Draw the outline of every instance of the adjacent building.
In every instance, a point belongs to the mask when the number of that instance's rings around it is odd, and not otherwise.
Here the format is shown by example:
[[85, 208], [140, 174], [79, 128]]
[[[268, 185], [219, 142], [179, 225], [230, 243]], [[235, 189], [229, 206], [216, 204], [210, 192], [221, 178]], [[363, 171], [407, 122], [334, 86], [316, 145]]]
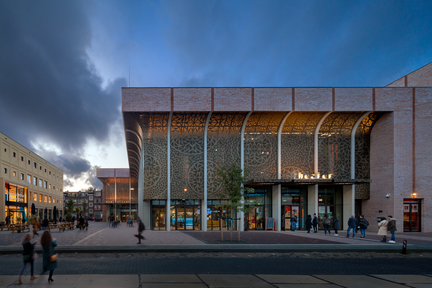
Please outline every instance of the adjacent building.
[[22, 219], [26, 220], [31, 211], [32, 206], [34, 206], [34, 212], [41, 218], [53, 219], [55, 209], [57, 212], [57, 217], [63, 216], [63, 171], [4, 134], [0, 132], [0, 184], [4, 187], [5, 195], [0, 201], [0, 209], [5, 212], [0, 214], [0, 222], [5, 222], [7, 216], [11, 223], [20, 223]]
[[71, 192], [67, 191], [63, 193], [63, 206], [64, 210], [68, 201], [72, 200], [74, 204], [74, 207], [78, 208], [82, 211], [82, 215], [95, 218], [95, 220], [102, 220], [102, 190], [89, 190], [85, 191]]
[[118, 201], [126, 201], [125, 205], [132, 205], [132, 191], [137, 191], [138, 214], [151, 229], [170, 230], [217, 230], [220, 212], [217, 208], [219, 188], [215, 179], [217, 167], [235, 164], [248, 171], [247, 186], [255, 188], [255, 193], [244, 196], [246, 203], [255, 203], [252, 210], [244, 216], [241, 212], [237, 224], [241, 230], [248, 229], [264, 230], [268, 218], [274, 218], [276, 230], [290, 229], [290, 217], [295, 214], [299, 217], [299, 226], [304, 228], [306, 215], [317, 213], [321, 224], [324, 214], [339, 218], [343, 230], [350, 216], [364, 214], [371, 224], [370, 230], [374, 230], [376, 218], [391, 215], [397, 219], [397, 231], [414, 231], [431, 232], [432, 228], [427, 221], [432, 215], [431, 168], [432, 164], [432, 63], [384, 87], [350, 87], [210, 88], [122, 88], [122, 109], [129, 164], [129, 169], [117, 173], [117, 169], [98, 170], [98, 176], [104, 183], [103, 190], [113, 202], [108, 213], [119, 216]]

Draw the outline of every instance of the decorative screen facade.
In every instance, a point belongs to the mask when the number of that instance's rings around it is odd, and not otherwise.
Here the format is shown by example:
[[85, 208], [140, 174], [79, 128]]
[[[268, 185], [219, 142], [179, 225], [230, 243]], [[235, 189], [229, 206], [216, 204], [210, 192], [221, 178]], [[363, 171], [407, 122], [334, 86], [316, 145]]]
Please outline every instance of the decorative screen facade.
[[246, 125], [244, 140], [245, 153], [244, 162], [245, 169], [249, 170], [249, 173], [246, 178], [247, 180], [252, 179], [277, 179], [277, 132], [283, 118], [287, 113], [281, 112], [255, 112], [250, 115]]
[[321, 112], [316, 113], [298, 112], [294, 112], [287, 118], [284, 124], [281, 136], [281, 175], [282, 179], [287, 179], [294, 178], [295, 173], [312, 174], [314, 170], [314, 134], [318, 123], [325, 113]]
[[171, 173], [170, 177], [171, 181], [171, 199], [202, 199], [204, 188], [204, 131], [208, 113], [173, 113], [171, 127], [171, 140], [170, 145], [171, 155], [170, 157]]
[[168, 177], [167, 160], [167, 138], [169, 114], [167, 113], [148, 113], [140, 116], [140, 124], [142, 128], [144, 159], [144, 173], [143, 177], [144, 183], [143, 187], [144, 199], [166, 199], [167, 195], [167, 181]]
[[240, 162], [241, 130], [245, 117], [247, 113], [238, 113], [234, 112], [230, 113], [216, 112], [211, 115], [208, 127], [207, 159], [208, 191], [208, 199], [217, 199], [217, 195], [220, 190], [216, 182], [216, 167], [229, 166], [235, 164], [240, 166]]

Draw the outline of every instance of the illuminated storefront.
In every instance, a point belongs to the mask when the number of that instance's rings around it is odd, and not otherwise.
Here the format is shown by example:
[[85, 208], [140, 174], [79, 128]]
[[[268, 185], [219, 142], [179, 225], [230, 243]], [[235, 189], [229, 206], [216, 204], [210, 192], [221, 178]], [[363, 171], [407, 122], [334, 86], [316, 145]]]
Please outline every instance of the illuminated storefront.
[[5, 219], [7, 218], [11, 224], [19, 224], [27, 221], [28, 213], [28, 188], [20, 186], [11, 184], [5, 181]]

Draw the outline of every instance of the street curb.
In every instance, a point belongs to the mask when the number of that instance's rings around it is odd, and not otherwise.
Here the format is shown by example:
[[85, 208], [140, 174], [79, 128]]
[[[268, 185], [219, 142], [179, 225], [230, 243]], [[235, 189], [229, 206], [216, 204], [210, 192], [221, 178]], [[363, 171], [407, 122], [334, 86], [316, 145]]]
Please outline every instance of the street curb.
[[[365, 245], [359, 244], [355, 245], [347, 244], [270, 244], [266, 245], [260, 244], [204, 244], [202, 245], [139, 245], [117, 246], [57, 246], [54, 250], [58, 253], [129, 253], [133, 252], [150, 253], [200, 253], [205, 252], [209, 253], [216, 252], [241, 253], [256, 253], [260, 252], [269, 253], [312, 252], [336, 252], [340, 253], [351, 252], [402, 253], [402, 244], [373, 244]], [[426, 245], [412, 244], [407, 246], [407, 252], [432, 252], [432, 245]], [[0, 246], [0, 254], [15, 254], [22, 253], [22, 247], [18, 246]], [[41, 246], [35, 246], [36, 252], [42, 252]]]

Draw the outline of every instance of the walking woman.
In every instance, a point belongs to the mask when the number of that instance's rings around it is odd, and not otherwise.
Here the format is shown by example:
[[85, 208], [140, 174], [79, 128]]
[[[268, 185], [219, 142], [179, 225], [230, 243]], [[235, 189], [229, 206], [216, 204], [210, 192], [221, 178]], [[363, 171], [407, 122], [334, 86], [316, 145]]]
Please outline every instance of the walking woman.
[[29, 233], [28, 233], [26, 234], [25, 234], [22, 240], [23, 250], [23, 267], [19, 275], [18, 279], [17, 284], [22, 284], [21, 277], [25, 269], [27, 263], [31, 264], [31, 280], [38, 278], [38, 277], [34, 275], [34, 260], [35, 256], [34, 251], [34, 247], [37, 241], [33, 243], [29, 242], [33, 239], [33, 234]]
[[48, 281], [49, 283], [53, 281], [52, 276], [55, 268], [57, 268], [57, 256], [54, 249], [57, 245], [56, 240], [53, 240], [51, 233], [47, 230], [45, 230], [42, 235], [40, 241], [41, 244], [43, 248], [43, 273], [44, 273], [48, 270], [50, 270]]

